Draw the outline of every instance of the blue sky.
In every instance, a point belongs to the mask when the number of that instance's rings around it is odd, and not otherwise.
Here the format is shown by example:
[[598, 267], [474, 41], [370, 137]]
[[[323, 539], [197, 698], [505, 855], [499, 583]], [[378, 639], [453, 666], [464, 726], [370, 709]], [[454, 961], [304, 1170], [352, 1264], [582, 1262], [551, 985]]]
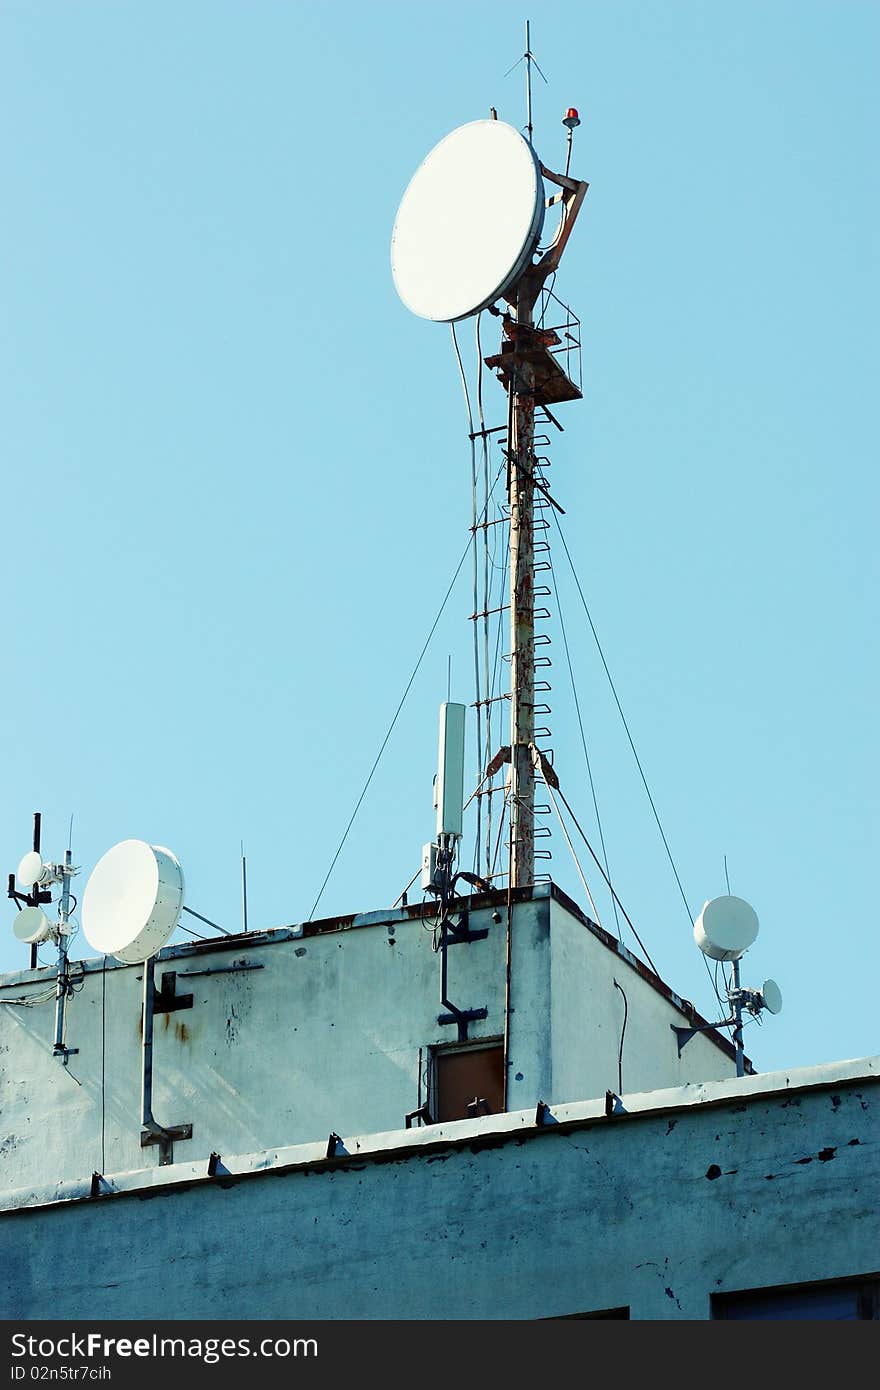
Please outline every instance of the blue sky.
[[[241, 924], [240, 843], [247, 853], [249, 926], [274, 926], [307, 918], [468, 537], [471, 497], [467, 420], [448, 328], [411, 317], [396, 296], [389, 271], [390, 230], [405, 185], [428, 150], [454, 126], [489, 114], [524, 125], [523, 26], [549, 83], [534, 78], [535, 145], [548, 166], [565, 164], [564, 109], [581, 110], [571, 170], [592, 185], [555, 288], [583, 320], [584, 402], [562, 406], [551, 471], [566, 538], [691, 909], [730, 887], [755, 905], [763, 930], [742, 964], [744, 982], [780, 981], [785, 1012], [745, 1035], [755, 1066], [765, 1071], [876, 1053], [877, 673], [877, 83], [880, 11], [875, 3], [546, 3], [526, 14], [507, 4], [64, 3], [4, 1], [0, 9], [0, 116], [5, 192], [0, 234], [0, 407], [6, 523], [0, 570], [7, 661], [0, 699], [3, 763], [0, 839], [7, 874], [30, 845], [33, 811], [42, 812], [45, 857], [62, 855], [72, 817], [79, 890], [102, 852], [129, 836], [172, 847], [185, 866], [188, 905], [233, 930]], [[620, 897], [664, 979], [711, 1019], [718, 1008], [561, 547], [555, 546], [554, 624], [563, 612], [612, 872]], [[432, 829], [437, 712], [452, 661], [452, 699], [474, 699], [468, 565], [463, 569], [321, 901], [318, 916], [389, 906], [415, 871]], [[552, 750], [566, 796], [595, 840], [595, 820], [560, 633], [553, 627]], [[560, 832], [552, 836], [554, 879], [580, 903], [585, 899]], [[0, 940], [0, 969], [18, 969], [28, 954], [7, 930]], [[505, 396], [484, 372], [486, 416], [502, 424]], [[473, 383], [474, 325], [463, 323], [458, 336]], [[496, 321], [482, 316], [483, 352], [497, 350]], [[614, 918], [583, 857], [604, 924]]]

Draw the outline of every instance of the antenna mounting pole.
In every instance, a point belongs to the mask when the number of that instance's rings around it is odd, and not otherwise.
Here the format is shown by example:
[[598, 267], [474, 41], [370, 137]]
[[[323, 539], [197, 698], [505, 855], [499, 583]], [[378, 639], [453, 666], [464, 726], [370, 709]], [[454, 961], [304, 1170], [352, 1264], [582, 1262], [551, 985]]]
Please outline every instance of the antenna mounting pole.
[[243, 841], [241, 841], [241, 861], [242, 883], [242, 904], [243, 930], [246, 934], [248, 930], [247, 893], [246, 860], [244, 852]]
[[71, 876], [75, 872], [69, 847], [65, 852], [61, 875], [62, 890], [60, 902], [58, 932], [58, 963], [57, 967], [55, 1029], [53, 1049], [53, 1055], [62, 1058], [63, 1064], [67, 1066], [69, 1056], [79, 1052], [78, 1048], [68, 1048], [64, 1043], [65, 1005], [70, 988], [68, 952], [69, 945], [70, 889]]
[[532, 56], [530, 48], [530, 25], [527, 19], [526, 24], [526, 50], [525, 54], [526, 66], [526, 87], [528, 143], [532, 144], [533, 127], [532, 122], [531, 75], [531, 68]]
[[732, 963], [733, 985], [733, 1008], [735, 1024], [733, 1039], [736, 1050], [736, 1074], [738, 1078], [744, 1076], [744, 1049], [742, 1029], [742, 1007], [741, 1000], [739, 958], [735, 958]]
[[535, 484], [534, 421], [536, 396], [534, 308], [547, 276], [556, 271], [589, 184], [554, 173], [541, 164], [542, 175], [561, 188], [562, 217], [553, 242], [504, 297], [516, 313], [515, 323], [511, 325], [514, 352], [508, 390], [508, 500], [510, 517], [511, 759], [509, 800], [510, 832], [509, 886], [528, 886], [534, 883], [535, 782], [533, 752], [535, 736], [534, 504]]
[[533, 324], [533, 295], [521, 280], [517, 296], [517, 332], [514, 344], [514, 363], [509, 400], [509, 432], [508, 495], [510, 519], [511, 745], [510, 804], [510, 887], [531, 885], [534, 879], [534, 767], [531, 751], [534, 741], [534, 634], [534, 367], [522, 354], [525, 338]]
[[536, 60], [530, 46], [530, 23], [526, 20], [526, 50], [520, 62], [524, 60], [526, 65], [527, 139], [530, 147], [533, 143], [531, 68], [533, 64], [546, 84], [547, 80]]
[[[39, 854], [41, 847], [41, 812], [34, 812], [33, 850]], [[37, 969], [38, 963], [37, 944], [31, 944], [30, 951], [30, 969]], [[33, 888], [33, 905], [39, 905], [39, 885], [35, 884]]]

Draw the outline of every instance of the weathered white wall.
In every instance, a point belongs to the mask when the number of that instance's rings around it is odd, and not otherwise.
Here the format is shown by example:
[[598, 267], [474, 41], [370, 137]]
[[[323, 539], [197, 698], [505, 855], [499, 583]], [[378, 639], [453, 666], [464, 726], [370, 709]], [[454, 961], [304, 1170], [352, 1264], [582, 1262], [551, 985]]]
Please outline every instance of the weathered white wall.
[[162, 1181], [189, 1186], [150, 1187], [150, 1174], [132, 1175], [130, 1193], [0, 1215], [0, 1304], [6, 1318], [278, 1319], [534, 1319], [628, 1306], [635, 1319], [706, 1319], [712, 1293], [867, 1274], [877, 1269], [880, 1199], [878, 1059], [624, 1097], [628, 1113], [604, 1119], [603, 1099], [557, 1110], [558, 1125], [535, 1131], [530, 1115], [493, 1116], [428, 1130], [345, 1141], [354, 1157], [327, 1164], [316, 1149], [289, 1153], [279, 1171], [210, 1179], [186, 1169], [162, 1170]]
[[[177, 993], [193, 993], [193, 1008], [155, 1015], [153, 1113], [159, 1124], [193, 1123], [193, 1140], [175, 1144], [175, 1159], [220, 1152], [243, 1152], [318, 1138], [343, 1129], [366, 1131], [403, 1127], [405, 1114], [417, 1108], [419, 1049], [456, 1039], [456, 1029], [440, 1025], [440, 959], [420, 921], [398, 922], [273, 941], [271, 935], [230, 950], [175, 948], [163, 950], [156, 967], [157, 988], [165, 970], [177, 970]], [[51, 1055], [55, 1006], [0, 1006], [0, 1188], [38, 1184], [89, 1171], [116, 1172], [158, 1163], [158, 1150], [140, 1148], [141, 966], [123, 967], [110, 960], [106, 973], [90, 969], [67, 1007], [67, 1042], [78, 1049], [66, 1069]], [[497, 930], [486, 939], [449, 950], [450, 997], [461, 1006], [490, 1006], [490, 1019], [472, 1024], [473, 1038], [503, 1032], [503, 931]], [[263, 968], [187, 978], [186, 970], [225, 969], [238, 959]], [[32, 987], [4, 991], [14, 997], [36, 993]]]
[[548, 1095], [552, 1073], [551, 1047], [550, 950], [550, 898], [544, 898], [515, 906], [511, 940], [510, 998], [510, 1030], [508, 1080], [508, 1109], [515, 1110], [534, 1106]]
[[[425, 1067], [428, 1047], [457, 1040], [456, 1028], [440, 1025], [440, 959], [422, 920], [399, 912], [315, 934], [269, 933], [220, 945], [165, 948], [156, 965], [157, 987], [165, 970], [177, 971], [177, 992], [194, 994], [194, 1007], [155, 1016], [153, 1113], [160, 1125], [193, 1124], [192, 1140], [175, 1143], [174, 1161], [288, 1145], [343, 1133], [397, 1130], [418, 1104], [419, 1049]], [[0, 1004], [0, 1191], [47, 1184], [96, 1172], [117, 1173], [159, 1163], [158, 1149], [140, 1147], [141, 967], [91, 961], [67, 1006], [66, 1043], [76, 1049], [66, 1069], [52, 1054], [54, 1004]], [[733, 1062], [703, 1037], [692, 1041], [679, 1065], [667, 1019], [685, 1020], [644, 980], [546, 891], [515, 905], [511, 948], [509, 1109], [533, 1108], [538, 1100], [567, 1100], [616, 1089], [617, 999], [607, 997], [609, 971], [632, 975], [624, 1079], [630, 1090], [733, 1072]], [[471, 926], [489, 930], [487, 939], [449, 947], [449, 998], [460, 1009], [487, 1007], [488, 1017], [469, 1026], [472, 1039], [504, 1036], [506, 986], [506, 906], [502, 899], [501, 922], [493, 923], [489, 908], [472, 913]], [[0, 999], [36, 998], [52, 981], [52, 970], [0, 979]], [[187, 972], [214, 969], [229, 972], [188, 977]], [[228, 971], [241, 960], [260, 969]]]
[[[689, 1038], [679, 1058], [677, 1039], [671, 1025], [689, 1026], [678, 1007], [661, 993], [626, 958], [627, 953], [611, 950], [559, 903], [552, 900], [550, 991], [552, 1019], [552, 1095], [545, 1098], [561, 1102], [598, 1094], [606, 1090], [649, 1090], [735, 1075], [735, 1061], [703, 1033]], [[623, 1039], [622, 1086], [619, 1082], [621, 1035]], [[621, 988], [626, 996], [626, 1024], [624, 1032], [624, 999]]]

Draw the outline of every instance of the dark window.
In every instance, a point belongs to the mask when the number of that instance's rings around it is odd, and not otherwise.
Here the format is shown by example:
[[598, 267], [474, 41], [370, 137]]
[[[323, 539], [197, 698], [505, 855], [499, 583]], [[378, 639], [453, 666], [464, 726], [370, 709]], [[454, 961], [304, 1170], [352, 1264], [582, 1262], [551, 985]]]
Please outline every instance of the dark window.
[[711, 1316], [716, 1319], [785, 1320], [880, 1320], [880, 1277], [868, 1277], [713, 1295]]
[[558, 1315], [552, 1318], [541, 1320], [574, 1320], [597, 1319], [630, 1319], [630, 1311], [628, 1306], [619, 1307], [588, 1312], [582, 1312], [571, 1314]]
[[493, 1043], [489, 1045], [482, 1044], [442, 1047], [434, 1049], [432, 1058], [431, 1115], [435, 1123], [467, 1118], [484, 1114], [501, 1113], [504, 1107], [503, 1062], [503, 1044]]

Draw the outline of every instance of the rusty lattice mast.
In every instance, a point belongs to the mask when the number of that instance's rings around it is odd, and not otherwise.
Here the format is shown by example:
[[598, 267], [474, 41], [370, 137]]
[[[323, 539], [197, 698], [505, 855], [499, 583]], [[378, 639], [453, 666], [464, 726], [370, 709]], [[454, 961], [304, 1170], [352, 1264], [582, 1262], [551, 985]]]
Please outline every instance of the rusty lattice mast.
[[[514, 313], [503, 321], [506, 339], [498, 356], [487, 359], [487, 364], [498, 369], [508, 392], [508, 461], [507, 480], [510, 521], [510, 650], [511, 692], [509, 808], [510, 828], [509, 882], [512, 888], [533, 884], [535, 869], [535, 771], [544, 761], [535, 743], [535, 567], [534, 522], [536, 481], [535, 432], [535, 406], [581, 395], [573, 388], [550, 350], [554, 335], [534, 326], [535, 305], [548, 277], [556, 272], [588, 187], [587, 182], [553, 172], [541, 163], [543, 177], [560, 190], [548, 202], [561, 204], [562, 217], [553, 242], [540, 258], [528, 268], [504, 297]], [[566, 118], [570, 133], [578, 117], [573, 109]]]

